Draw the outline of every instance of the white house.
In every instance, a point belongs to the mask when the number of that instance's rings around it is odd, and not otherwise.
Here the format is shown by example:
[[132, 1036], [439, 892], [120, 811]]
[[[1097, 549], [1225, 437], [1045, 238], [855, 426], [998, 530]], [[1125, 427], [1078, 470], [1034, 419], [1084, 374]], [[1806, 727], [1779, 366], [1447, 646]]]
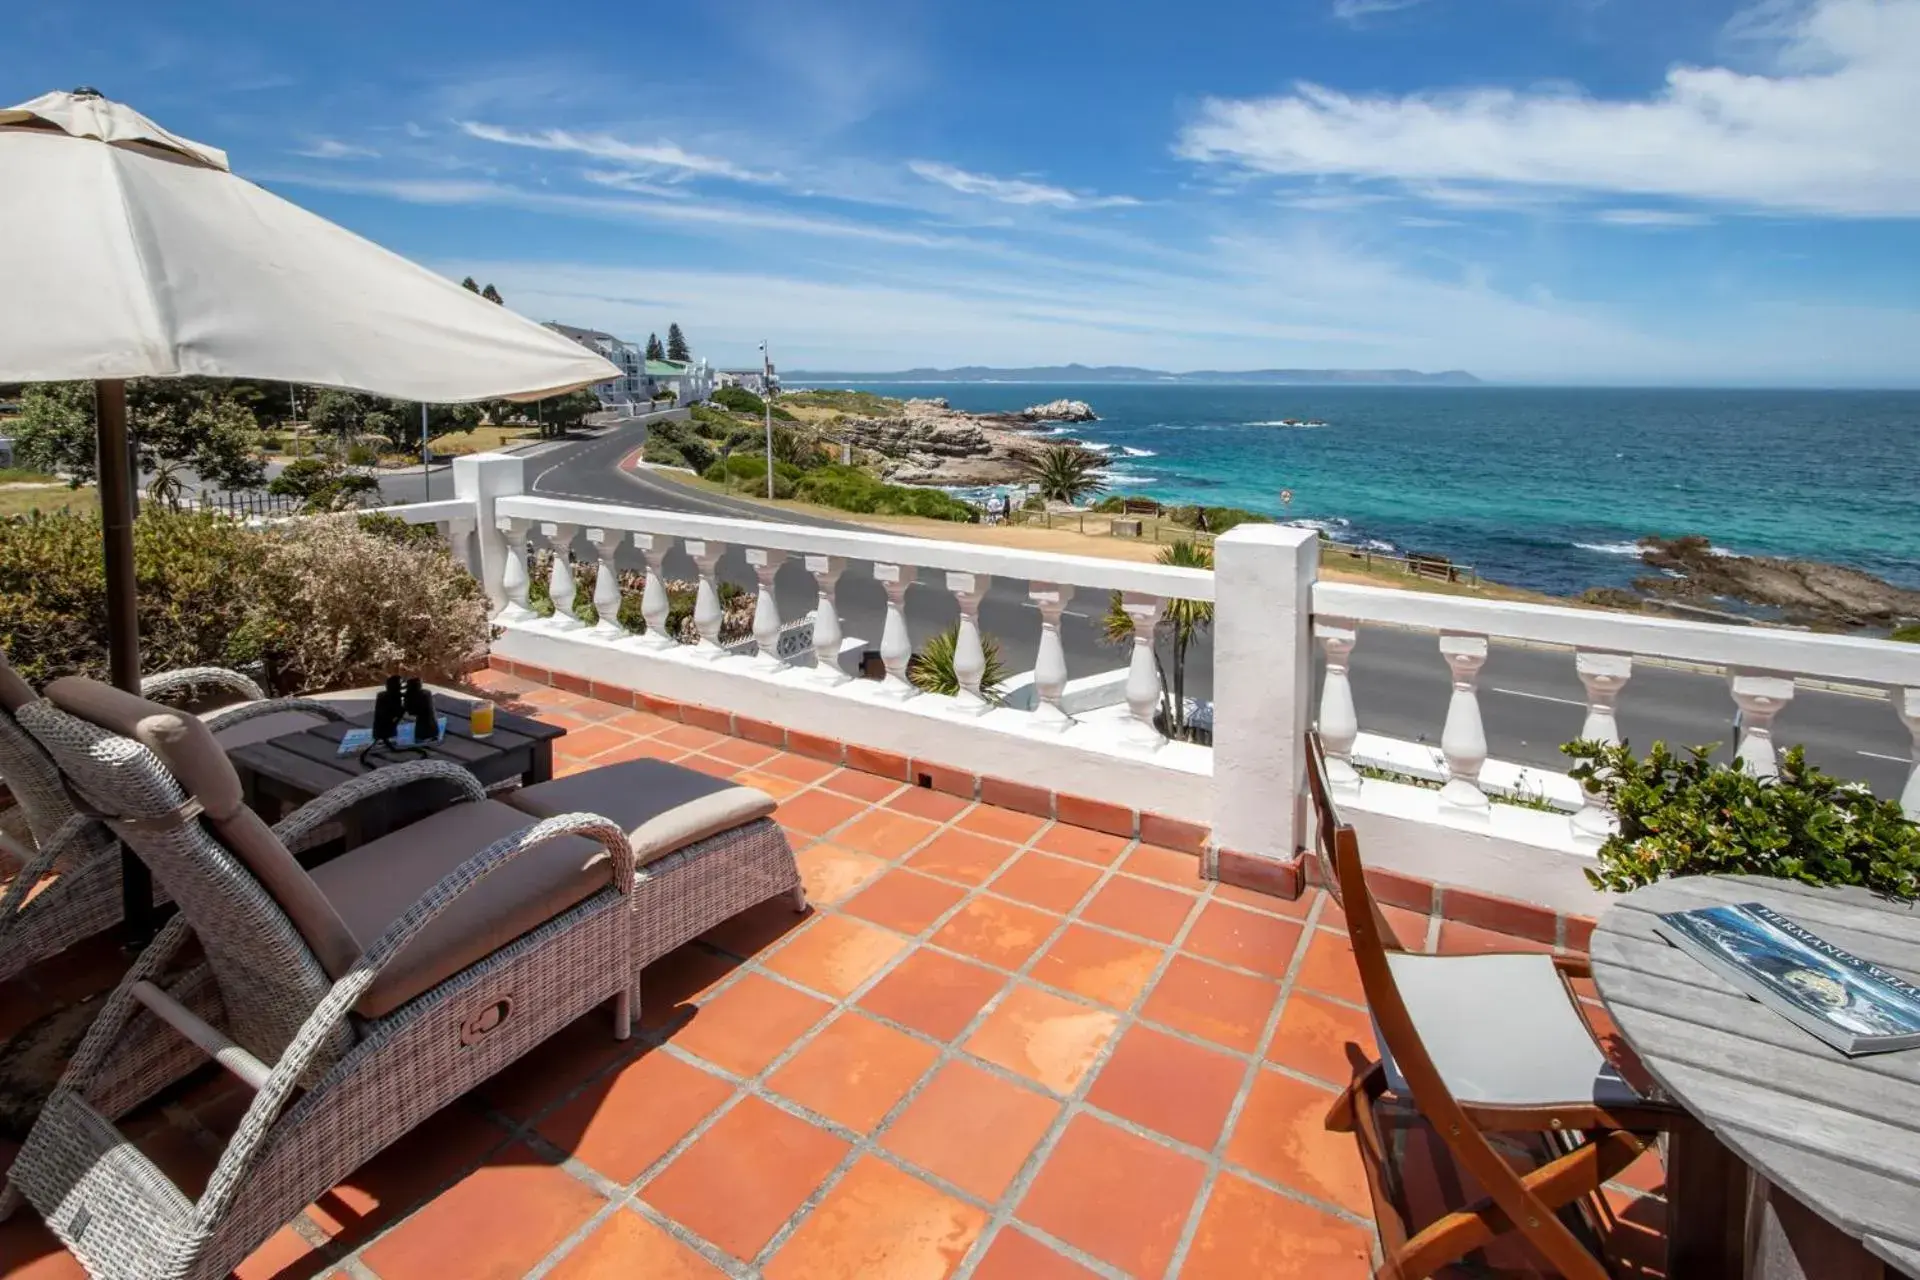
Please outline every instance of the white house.
[[777, 370], [770, 368], [764, 372], [761, 368], [722, 370], [716, 372], [717, 385], [723, 387], [738, 386], [757, 395], [765, 396], [779, 391], [780, 382]]
[[715, 385], [713, 375], [704, 359], [690, 362], [646, 359], [644, 345], [627, 342], [603, 331], [547, 322], [549, 328], [604, 356], [623, 370], [622, 378], [593, 386], [592, 390], [606, 408], [631, 412], [636, 406], [643, 408], [671, 390], [677, 404], [684, 406], [706, 401]]
[[704, 402], [710, 397], [715, 385], [714, 376], [706, 361], [702, 359], [697, 361], [645, 360], [643, 369], [650, 395], [658, 396], [672, 391], [676, 405], [683, 406]]

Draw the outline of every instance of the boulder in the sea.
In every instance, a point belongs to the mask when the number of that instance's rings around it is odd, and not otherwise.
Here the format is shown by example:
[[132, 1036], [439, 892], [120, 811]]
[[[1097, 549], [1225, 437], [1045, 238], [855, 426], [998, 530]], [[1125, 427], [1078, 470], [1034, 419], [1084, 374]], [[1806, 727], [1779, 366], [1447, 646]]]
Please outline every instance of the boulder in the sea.
[[1723, 554], [1700, 535], [1671, 538], [1648, 537], [1640, 540], [1642, 562], [1671, 576], [1637, 579], [1634, 586], [1663, 596], [1693, 599], [1723, 597], [1779, 609], [1787, 621], [1812, 625], [1885, 626], [1920, 616], [1920, 594], [1853, 568], [1800, 559]]
[[1063, 398], [1042, 404], [1028, 407], [1018, 412], [1018, 417], [1031, 422], [1089, 422], [1098, 420], [1097, 415], [1086, 402]]

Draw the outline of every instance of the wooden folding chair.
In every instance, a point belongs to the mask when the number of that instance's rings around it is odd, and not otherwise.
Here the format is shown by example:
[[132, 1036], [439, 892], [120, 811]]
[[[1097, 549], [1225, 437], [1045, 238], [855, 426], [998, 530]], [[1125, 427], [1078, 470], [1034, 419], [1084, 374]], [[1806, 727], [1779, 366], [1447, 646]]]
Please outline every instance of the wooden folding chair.
[[[1342, 907], [1382, 1057], [1359, 1073], [1326, 1116], [1328, 1130], [1355, 1133], [1366, 1168], [1384, 1259], [1375, 1280], [1420, 1280], [1515, 1230], [1569, 1280], [1607, 1280], [1612, 1273], [1560, 1216], [1641, 1155], [1657, 1133], [1687, 1122], [1683, 1114], [1639, 1093], [1610, 1065], [1578, 1009], [1567, 979], [1591, 976], [1586, 959], [1530, 953], [1429, 956], [1402, 948], [1368, 889], [1356, 835], [1331, 802], [1319, 736], [1309, 735], [1309, 775], [1317, 816], [1317, 845], [1333, 890]], [[1413, 1103], [1457, 1163], [1486, 1192], [1479, 1200], [1412, 1232], [1394, 1199], [1388, 1150], [1374, 1105], [1386, 1094]], [[1503, 1134], [1543, 1136], [1552, 1157], [1531, 1172], [1520, 1172], [1488, 1139]]]

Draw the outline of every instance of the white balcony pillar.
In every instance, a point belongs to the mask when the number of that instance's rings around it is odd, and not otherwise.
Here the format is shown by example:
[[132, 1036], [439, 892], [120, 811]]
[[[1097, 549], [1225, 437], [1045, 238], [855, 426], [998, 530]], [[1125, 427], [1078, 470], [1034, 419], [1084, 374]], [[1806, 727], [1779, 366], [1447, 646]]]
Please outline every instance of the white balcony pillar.
[[1920, 822], [1920, 687], [1895, 688], [1891, 693], [1896, 711], [1912, 737], [1912, 766], [1900, 799], [1901, 806], [1909, 820]]
[[1327, 781], [1335, 788], [1350, 790], [1358, 787], [1359, 777], [1350, 760], [1359, 729], [1349, 673], [1349, 657], [1357, 641], [1357, 627], [1351, 619], [1326, 617], [1314, 620], [1313, 633], [1324, 653], [1324, 673], [1318, 713], [1318, 729], [1326, 757]]
[[477, 578], [482, 576], [476, 552], [477, 519], [469, 517], [463, 517], [444, 522], [444, 530], [453, 559]]
[[1153, 721], [1160, 707], [1162, 689], [1155, 649], [1157, 626], [1164, 609], [1164, 601], [1157, 596], [1128, 592], [1122, 595], [1122, 607], [1132, 624], [1133, 644], [1124, 691], [1131, 717], [1127, 739], [1136, 745], [1152, 749], [1160, 746], [1166, 741]]
[[[1586, 691], [1587, 712], [1580, 734], [1580, 739], [1617, 747], [1621, 741], [1615, 713], [1617, 696], [1632, 675], [1632, 660], [1630, 655], [1580, 651], [1576, 655], [1576, 672]], [[1583, 787], [1584, 805], [1571, 819], [1576, 836], [1603, 841], [1616, 829], [1615, 820], [1604, 807], [1593, 790]]]
[[1035, 582], [1030, 584], [1029, 597], [1040, 613], [1041, 629], [1034, 670], [1034, 683], [1037, 697], [1032, 723], [1038, 727], [1062, 732], [1073, 724], [1073, 718], [1062, 708], [1061, 701], [1068, 674], [1060, 631], [1060, 619], [1075, 590], [1071, 585]]
[[765, 670], [779, 670], [785, 666], [779, 655], [778, 648], [782, 624], [775, 595], [775, 579], [779, 568], [786, 559], [787, 552], [757, 548], [747, 548], [744, 556], [757, 577], [758, 589], [752, 623], [752, 630], [758, 649], [755, 664]]
[[531, 525], [530, 521], [503, 516], [497, 518], [496, 527], [501, 536], [502, 560], [500, 584], [505, 603], [494, 620], [506, 623], [525, 622], [537, 616], [530, 607], [529, 578], [526, 552], [527, 538]]
[[960, 611], [954, 651], [953, 665], [959, 688], [955, 699], [957, 709], [970, 714], [980, 714], [990, 709], [991, 704], [982, 686], [986, 668], [985, 652], [978, 622], [978, 609], [991, 581], [989, 575], [949, 571], [945, 576], [946, 587], [954, 596]]
[[1478, 674], [1488, 655], [1488, 641], [1486, 636], [1443, 632], [1439, 638], [1439, 649], [1451, 669], [1453, 689], [1441, 738], [1441, 748], [1450, 776], [1441, 793], [1442, 802], [1462, 809], [1485, 810], [1490, 802], [1477, 781], [1489, 751], [1477, 695]]
[[720, 643], [724, 612], [718, 590], [716, 575], [717, 564], [725, 549], [724, 544], [706, 540], [687, 540], [684, 545], [687, 553], [693, 560], [698, 572], [696, 599], [692, 619], [698, 638], [695, 650], [700, 657], [716, 660], [725, 655]]
[[670, 604], [664, 585], [663, 564], [674, 540], [666, 536], [635, 532], [633, 539], [635, 547], [643, 553], [647, 566], [641, 601], [641, 611], [646, 629], [640, 640], [650, 647], [658, 649], [673, 648], [677, 643], [676, 638], [668, 633], [667, 626]]
[[524, 459], [514, 455], [483, 453], [456, 458], [452, 467], [456, 497], [474, 503], [473, 519], [476, 538], [472, 568], [485, 589], [497, 616], [503, 615], [510, 602], [503, 585], [506, 568], [508, 545], [496, 506], [498, 499], [520, 495], [524, 488]]
[[911, 642], [904, 614], [904, 604], [907, 592], [915, 579], [916, 570], [910, 566], [876, 563], [872, 567], [875, 579], [883, 585], [887, 599], [887, 608], [879, 651], [886, 673], [881, 689], [884, 694], [901, 699], [912, 697], [917, 692], [907, 678], [912, 652]]
[[1214, 635], [1213, 840], [1220, 850], [1273, 862], [1289, 862], [1307, 842], [1305, 740], [1313, 717], [1312, 596], [1319, 563], [1319, 538], [1312, 528], [1244, 523], [1221, 536], [1214, 545], [1216, 614]]
[[818, 593], [813, 622], [813, 641], [816, 663], [816, 679], [824, 684], [838, 685], [851, 679], [840, 666], [840, 649], [844, 636], [838, 616], [835, 598], [838, 580], [845, 568], [844, 558], [831, 556], [807, 555], [803, 563], [816, 580]]
[[1735, 672], [1730, 679], [1731, 695], [1738, 708], [1740, 729], [1736, 757], [1755, 777], [1766, 778], [1778, 776], [1777, 756], [1772, 734], [1773, 719], [1794, 697], [1795, 685], [1791, 677]]
[[610, 640], [617, 640], [629, 634], [618, 619], [623, 599], [614, 557], [621, 539], [619, 532], [596, 528], [587, 528], [585, 538], [595, 549], [597, 564], [592, 601], [598, 618], [589, 630], [593, 635]]
[[575, 526], [563, 523], [543, 522], [540, 527], [541, 534], [548, 542], [553, 558], [549, 576], [549, 594], [554, 612], [548, 623], [555, 630], [576, 630], [585, 627], [574, 613], [577, 590], [571, 566], [571, 548], [577, 531]]

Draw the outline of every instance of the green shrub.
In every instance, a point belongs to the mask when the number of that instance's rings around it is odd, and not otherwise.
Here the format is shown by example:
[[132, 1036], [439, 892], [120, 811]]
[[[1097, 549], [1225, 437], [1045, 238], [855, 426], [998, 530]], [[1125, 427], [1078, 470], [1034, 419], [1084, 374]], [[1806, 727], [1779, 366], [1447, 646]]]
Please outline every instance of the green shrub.
[[1914, 623], [1894, 629], [1890, 634], [1889, 638], [1895, 641], [1920, 644], [1920, 623]]
[[742, 387], [734, 386], [717, 388], [710, 397], [712, 403], [737, 413], [751, 414], [757, 417], [766, 411], [766, 403], [761, 397]]
[[345, 460], [351, 466], [369, 466], [377, 464], [381, 455], [377, 447], [363, 443], [354, 443], [348, 447]]
[[1217, 535], [1242, 524], [1251, 523], [1273, 523], [1273, 517], [1240, 508], [1212, 506], [1189, 506], [1165, 508], [1165, 517], [1174, 523]]
[[274, 454], [281, 453], [285, 447], [285, 441], [281, 436], [268, 435], [261, 438], [260, 447], [268, 453]]
[[703, 473], [712, 466], [717, 455], [712, 447], [698, 436], [684, 423], [667, 422], [650, 424], [647, 428], [647, 437], [642, 458], [654, 464], [689, 468], [697, 473]]
[[868, 473], [849, 466], [830, 464], [803, 473], [794, 488], [800, 498], [838, 509], [867, 514], [908, 515], [970, 523], [979, 520], [978, 509], [939, 490], [887, 484]]
[[1898, 802], [1879, 800], [1862, 784], [1840, 781], [1806, 762], [1802, 746], [1785, 751], [1777, 778], [1760, 779], [1738, 763], [1718, 766], [1708, 761], [1709, 747], [1696, 747], [1676, 755], [1659, 741], [1643, 761], [1626, 746], [1612, 747], [1586, 741], [1567, 744], [1561, 750], [1580, 762], [1568, 772], [1590, 789], [1619, 817], [1619, 830], [1598, 851], [1599, 868], [1586, 873], [1596, 887], [1622, 892], [1672, 876], [1708, 874], [1755, 874], [1793, 880], [1812, 885], [1861, 885], [1883, 894], [1910, 900], [1920, 889], [1920, 826], [1904, 817]]
[[[908, 672], [909, 681], [921, 691], [956, 696], [961, 688], [954, 664], [959, 625], [955, 624], [930, 638], [910, 662]], [[980, 693], [990, 703], [997, 705], [1004, 701], [1001, 689], [1008, 675], [997, 637], [982, 633], [981, 642], [985, 661]]]

